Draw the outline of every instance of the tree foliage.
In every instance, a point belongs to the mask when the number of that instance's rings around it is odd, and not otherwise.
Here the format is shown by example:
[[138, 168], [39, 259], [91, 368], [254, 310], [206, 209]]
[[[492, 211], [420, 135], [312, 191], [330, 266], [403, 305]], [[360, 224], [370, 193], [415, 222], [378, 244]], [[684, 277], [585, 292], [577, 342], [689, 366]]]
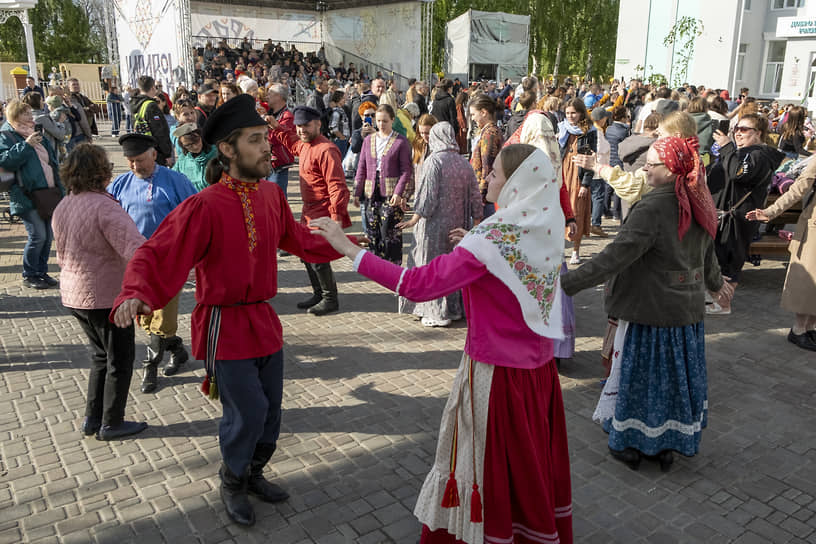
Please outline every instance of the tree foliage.
[[[80, 5], [70, 0], [39, 0], [37, 6], [29, 11], [29, 19], [32, 25], [37, 62], [42, 62], [45, 68], [62, 63], [103, 63], [105, 47], [104, 37], [98, 24], [91, 25], [92, 14], [98, 10], [90, 1], [84, 0]], [[27, 58], [23, 28], [21, 22], [15, 16], [0, 26], [0, 60], [24, 62]]]
[[[616, 46], [619, 0], [435, 0], [433, 38], [434, 44], [434, 71], [444, 70], [445, 60], [445, 23], [471, 9], [485, 11], [499, 11], [530, 16], [530, 71], [545, 76], [555, 73], [561, 75], [589, 75], [594, 78], [607, 78], [613, 75]], [[561, 44], [558, 66], [555, 61]]]

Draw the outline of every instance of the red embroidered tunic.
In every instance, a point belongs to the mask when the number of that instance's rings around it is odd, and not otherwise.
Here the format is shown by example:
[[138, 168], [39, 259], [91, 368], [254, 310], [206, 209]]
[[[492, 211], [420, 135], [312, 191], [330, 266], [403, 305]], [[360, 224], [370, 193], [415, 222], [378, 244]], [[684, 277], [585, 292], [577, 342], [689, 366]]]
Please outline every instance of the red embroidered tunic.
[[139, 298], [153, 308], [162, 308], [179, 292], [193, 267], [196, 271], [196, 306], [192, 314], [192, 350], [195, 358], [205, 360], [207, 335], [211, 305], [222, 305], [221, 331], [216, 354], [217, 359], [244, 359], [265, 356], [276, 352], [282, 348], [282, 327], [272, 305], [264, 302], [277, 294], [277, 249], [281, 248], [309, 262], [326, 262], [342, 257], [320, 236], [312, 234], [307, 227], [296, 222], [281, 190], [276, 184], [264, 180], [248, 195], [254, 218], [255, 248], [250, 252], [246, 220], [241, 197], [224, 183], [215, 184], [187, 199], [167, 216], [150, 239], [138, 249], [126, 269], [121, 292], [113, 304], [114, 311], [125, 299]]
[[300, 141], [294, 130], [279, 128], [270, 131], [270, 140], [275, 139], [285, 146], [292, 154], [299, 156], [299, 176], [301, 196], [303, 200], [301, 222], [306, 223], [311, 219], [321, 217], [329, 217], [345, 228], [351, 227], [351, 220], [347, 211], [350, 195], [345, 179], [340, 152], [337, 146], [321, 135], [308, 143]]

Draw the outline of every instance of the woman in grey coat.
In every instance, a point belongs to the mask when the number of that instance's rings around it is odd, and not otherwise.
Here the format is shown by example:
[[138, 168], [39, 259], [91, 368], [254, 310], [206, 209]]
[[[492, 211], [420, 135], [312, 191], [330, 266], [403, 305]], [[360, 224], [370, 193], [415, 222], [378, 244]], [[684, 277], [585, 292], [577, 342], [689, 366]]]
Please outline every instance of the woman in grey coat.
[[[415, 210], [412, 219], [398, 224], [398, 228], [414, 227], [414, 241], [408, 257], [408, 267], [423, 266], [438, 256], [452, 252], [455, 244], [451, 241], [450, 232], [455, 229], [469, 230], [483, 218], [482, 200], [474, 172], [467, 160], [459, 154], [459, 148], [453, 127], [447, 122], [439, 122], [431, 128], [428, 146], [431, 153], [424, 161], [418, 182], [414, 206]], [[452, 320], [461, 319], [464, 315], [461, 294], [457, 292], [442, 298], [414, 305], [414, 304], [400, 296], [399, 313], [412, 313], [422, 318], [422, 324], [426, 326], [448, 326]]]

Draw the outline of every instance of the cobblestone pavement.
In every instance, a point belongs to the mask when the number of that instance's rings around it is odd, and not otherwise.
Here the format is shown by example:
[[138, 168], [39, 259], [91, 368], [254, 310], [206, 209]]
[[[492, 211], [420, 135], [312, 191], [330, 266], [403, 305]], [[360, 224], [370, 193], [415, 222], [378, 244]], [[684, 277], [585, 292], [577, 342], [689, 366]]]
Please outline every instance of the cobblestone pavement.
[[[156, 394], [139, 393], [140, 369], [135, 372], [127, 409], [128, 418], [149, 421], [149, 429], [134, 439], [108, 443], [80, 437], [90, 353], [79, 326], [60, 305], [57, 291], [24, 291], [19, 282], [20, 255], [26, 236], [21, 226], [1, 224], [0, 235], [0, 542], [191, 543], [344, 543], [417, 542], [419, 526], [411, 514], [418, 491], [432, 460], [440, 415], [462, 348], [466, 328], [426, 329], [410, 317], [395, 314], [396, 299], [386, 291], [352, 272], [348, 260], [336, 263], [343, 313], [315, 319], [294, 306], [308, 292], [306, 276], [296, 257], [283, 257], [280, 266], [280, 294], [272, 301], [284, 324], [286, 366], [282, 436], [266, 475], [288, 487], [293, 497], [282, 505], [255, 504], [259, 523], [248, 530], [229, 523], [218, 495], [219, 450], [216, 435], [220, 406], [204, 398], [198, 388], [204, 374], [199, 361], [172, 378], [162, 378]], [[792, 318], [777, 306], [786, 267], [782, 260], [765, 260], [760, 267], [748, 266], [731, 315], [707, 320], [710, 415], [699, 456], [679, 459], [667, 475], [648, 462], [637, 473], [608, 458], [605, 434], [590, 418], [600, 391], [599, 349], [605, 323], [599, 289], [584, 292], [576, 298], [579, 337], [576, 357], [561, 366], [571, 455], [576, 543], [816, 542], [816, 394], [816, 356], [784, 341]], [[181, 298], [180, 333], [189, 344], [189, 317], [194, 303], [192, 290], [186, 287]], [[113, 139], [102, 139], [121, 171], [123, 164]], [[144, 334], [137, 333], [137, 362], [144, 354]], [[593, 255], [603, 246], [595, 237], [585, 246]], [[298, 207], [296, 182], [290, 190], [293, 207]]]

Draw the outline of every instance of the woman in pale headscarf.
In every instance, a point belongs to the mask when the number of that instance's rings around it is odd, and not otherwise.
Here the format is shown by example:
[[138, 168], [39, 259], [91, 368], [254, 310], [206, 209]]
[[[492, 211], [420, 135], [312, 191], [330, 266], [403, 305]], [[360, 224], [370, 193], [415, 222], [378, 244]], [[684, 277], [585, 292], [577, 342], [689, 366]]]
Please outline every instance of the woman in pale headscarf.
[[559, 205], [560, 184], [548, 156], [531, 145], [510, 145], [499, 153], [488, 176], [487, 200], [498, 204], [499, 210], [470, 231], [451, 253], [441, 255], [424, 266], [405, 269], [348, 243], [340, 226], [329, 218], [312, 219], [310, 226], [354, 262], [354, 270], [415, 302], [432, 300], [462, 289], [468, 328], [465, 351], [443, 414], [435, 461], [420, 492], [414, 512], [423, 526], [421, 544], [461, 542], [470, 543], [528, 541], [533, 534], [541, 541], [569, 544], [573, 542], [569, 460], [562, 395], [553, 357], [552, 338], [562, 337], [559, 271], [564, 249], [562, 239], [564, 216]]
[[562, 277], [564, 291], [570, 295], [608, 280], [605, 307], [607, 314], [619, 320], [615, 337], [611, 372], [594, 415], [609, 434], [608, 444], [611, 455], [636, 470], [643, 456], [656, 457], [663, 471], [669, 471], [675, 451], [689, 457], [698, 453], [702, 429], [706, 427], [708, 410], [704, 328], [705, 289], [717, 293], [718, 300], [729, 301], [734, 289], [722, 276], [715, 254], [713, 240], [717, 230], [717, 216], [698, 153], [698, 139], [690, 138], [667, 137], [658, 139], [649, 149], [644, 167], [650, 191], [632, 208], [616, 239], [592, 260]]
[[[556, 180], [561, 180], [561, 169], [560, 148], [553, 129], [552, 123], [547, 115], [539, 111], [533, 111], [528, 114], [520, 128], [519, 143], [530, 144], [547, 153], [552, 163], [556, 173]], [[573, 357], [575, 344], [575, 317], [573, 299], [562, 292], [562, 318], [564, 338], [560, 340], [554, 340], [554, 356], [559, 363], [561, 359], [569, 359]], [[562, 183], [561, 190], [561, 202], [569, 230], [570, 237], [575, 234], [577, 227], [570, 203], [569, 195]], [[561, 274], [566, 273], [568, 269], [566, 261], [562, 259]]]
[[[461, 156], [453, 127], [446, 121], [431, 126], [428, 145], [430, 154], [424, 161], [418, 182], [412, 220], [397, 224], [398, 228], [414, 227], [414, 242], [408, 257], [408, 268], [425, 265], [437, 256], [452, 252], [454, 245], [449, 236], [451, 230], [459, 228], [469, 230], [480, 222], [483, 216], [482, 201], [475, 175], [467, 160]], [[426, 326], [448, 326], [452, 320], [459, 320], [464, 316], [461, 295], [458, 291], [450, 295], [417, 305], [400, 296], [399, 313], [412, 313], [422, 318], [422, 324]]]

